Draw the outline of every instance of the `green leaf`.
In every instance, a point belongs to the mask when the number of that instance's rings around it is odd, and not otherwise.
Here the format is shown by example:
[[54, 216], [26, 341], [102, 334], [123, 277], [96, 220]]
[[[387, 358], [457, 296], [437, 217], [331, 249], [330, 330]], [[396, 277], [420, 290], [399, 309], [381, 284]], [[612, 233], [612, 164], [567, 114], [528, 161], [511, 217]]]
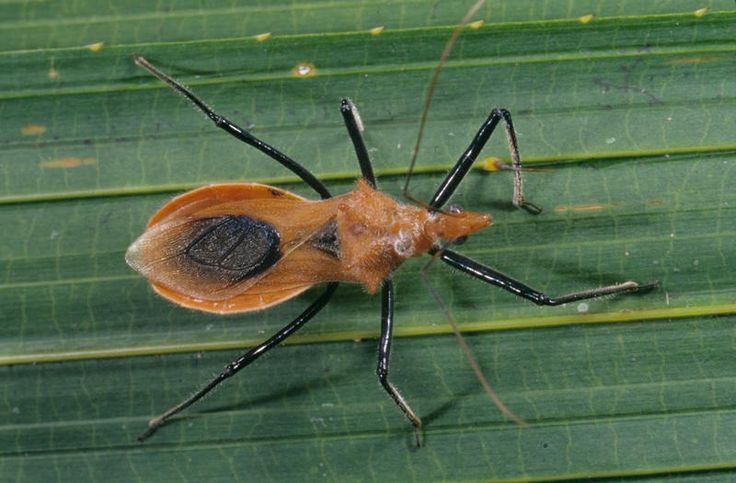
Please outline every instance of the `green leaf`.
[[[318, 295], [319, 289], [262, 313], [222, 317], [191, 312], [161, 300], [124, 262], [125, 249], [143, 230], [149, 216], [175, 193], [214, 181], [266, 182], [314, 197], [289, 171], [217, 129], [180, 97], [131, 62], [131, 54], [142, 55], [196, 91], [209, 105], [301, 162], [339, 194], [351, 190], [358, 167], [337, 106], [347, 96], [361, 109], [367, 143], [383, 191], [399, 196], [430, 75], [450, 34], [469, 6], [463, 2], [408, 1], [207, 3], [182, 1], [168, 8], [149, 2], [104, 5], [97, 2], [7, 4], [0, 7], [0, 227], [0, 474], [3, 481], [143, 480], [503, 480], [667, 476], [716, 480], [736, 465], [733, 400], [736, 395], [736, 255], [734, 250], [736, 183], [736, 15], [731, 1], [621, 1], [489, 2], [476, 17], [486, 24], [465, 29], [440, 78], [412, 186], [413, 195], [427, 200], [494, 106], [511, 109], [524, 160], [527, 196], [545, 211], [536, 217], [510, 207], [510, 173], [474, 170], [453, 199], [468, 209], [493, 214], [494, 224], [457, 250], [554, 296], [631, 279], [662, 284], [650, 293], [541, 308], [433, 263], [427, 275], [461, 326], [471, 350], [503, 401], [530, 424], [523, 429], [504, 419], [486, 397], [463, 356], [438, 305], [420, 279], [428, 259], [410, 260], [396, 272], [397, 310], [390, 376], [425, 423], [425, 448], [415, 449], [410, 425], [380, 387], [374, 373], [381, 301], [356, 286], [342, 286], [329, 306], [297, 334], [141, 444], [134, 441], [152, 417], [187, 396], [238, 354], [281, 328]], [[503, 134], [496, 132], [482, 156], [509, 158]], [[314, 65], [314, 76], [299, 79], [294, 70], [302, 63]]]

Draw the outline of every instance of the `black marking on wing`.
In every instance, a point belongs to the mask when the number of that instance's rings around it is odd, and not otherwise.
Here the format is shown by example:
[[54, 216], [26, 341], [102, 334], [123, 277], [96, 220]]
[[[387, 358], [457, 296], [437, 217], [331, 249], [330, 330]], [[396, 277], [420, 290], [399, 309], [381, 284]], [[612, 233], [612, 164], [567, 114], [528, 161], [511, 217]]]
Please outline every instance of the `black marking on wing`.
[[339, 259], [340, 253], [340, 243], [337, 231], [337, 225], [335, 220], [332, 220], [323, 227], [310, 239], [310, 243], [316, 248]]
[[230, 284], [258, 275], [274, 265], [282, 257], [279, 248], [279, 234], [271, 225], [243, 216], [224, 216], [199, 219], [190, 222], [192, 229], [199, 234], [185, 247], [184, 254], [204, 272], [209, 272], [210, 276]]

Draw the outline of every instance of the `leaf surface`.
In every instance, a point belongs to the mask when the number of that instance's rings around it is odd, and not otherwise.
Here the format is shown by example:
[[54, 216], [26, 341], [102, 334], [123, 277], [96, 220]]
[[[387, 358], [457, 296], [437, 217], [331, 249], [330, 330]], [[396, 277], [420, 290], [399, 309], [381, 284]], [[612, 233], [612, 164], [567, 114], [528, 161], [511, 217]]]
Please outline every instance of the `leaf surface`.
[[[411, 2], [257, 2], [244, 6], [180, 2], [166, 11], [149, 2], [128, 2], [116, 8], [92, 2], [2, 5], [0, 32], [0, 217], [0, 473], [6, 481], [93, 480], [432, 479], [501, 480], [668, 475], [711, 478], [736, 465], [731, 428], [736, 421], [735, 297], [736, 51], [733, 3], [713, 0], [694, 8], [691, 2], [491, 2], [476, 16], [486, 24], [465, 30], [441, 76], [411, 188], [416, 197], [427, 200], [494, 106], [511, 109], [525, 163], [527, 196], [545, 210], [538, 217], [510, 208], [510, 173], [473, 170], [453, 199], [467, 209], [491, 213], [495, 223], [457, 250], [553, 296], [628, 280], [659, 281], [662, 287], [646, 294], [589, 301], [553, 308], [538, 307], [433, 263], [428, 276], [465, 332], [470, 347], [500, 397], [531, 426], [522, 429], [503, 419], [485, 396], [456, 343], [442, 312], [420, 279], [427, 260], [410, 260], [396, 272], [397, 306], [391, 377], [425, 423], [425, 447], [416, 451], [408, 424], [376, 382], [374, 370], [381, 301], [355, 286], [341, 286], [333, 302], [304, 329], [141, 445], [134, 441], [149, 419], [186, 396], [240, 352], [277, 331], [303, 309], [319, 289], [263, 313], [224, 317], [195, 313], [165, 303], [124, 263], [124, 253], [154, 211], [176, 193], [208, 183], [239, 180], [268, 183], [313, 196], [288, 170], [218, 130], [182, 99], [131, 62], [130, 55], [141, 54], [196, 91], [209, 105], [310, 168], [336, 194], [351, 190], [358, 167], [337, 106], [347, 96], [360, 108], [368, 147], [382, 189], [399, 197], [430, 75], [451, 32], [469, 5], [415, 0]], [[509, 159], [504, 136], [499, 131], [484, 150], [483, 157]], [[295, 72], [301, 63], [313, 66], [315, 75], [301, 79]], [[261, 42], [254, 35], [271, 31], [274, 36]]]

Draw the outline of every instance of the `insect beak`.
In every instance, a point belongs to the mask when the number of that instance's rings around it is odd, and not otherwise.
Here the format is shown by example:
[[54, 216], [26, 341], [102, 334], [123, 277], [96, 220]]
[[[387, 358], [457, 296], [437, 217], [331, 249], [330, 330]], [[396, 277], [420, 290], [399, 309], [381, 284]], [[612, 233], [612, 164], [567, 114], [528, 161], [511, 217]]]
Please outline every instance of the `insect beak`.
[[490, 216], [485, 214], [469, 212], [463, 213], [467, 218], [466, 223], [468, 231], [468, 235], [476, 232], [491, 225], [492, 221]]
[[462, 239], [490, 225], [491, 221], [490, 216], [484, 214], [469, 212], [464, 212], [453, 214], [442, 214], [430, 228], [434, 239], [440, 239], [451, 242]]

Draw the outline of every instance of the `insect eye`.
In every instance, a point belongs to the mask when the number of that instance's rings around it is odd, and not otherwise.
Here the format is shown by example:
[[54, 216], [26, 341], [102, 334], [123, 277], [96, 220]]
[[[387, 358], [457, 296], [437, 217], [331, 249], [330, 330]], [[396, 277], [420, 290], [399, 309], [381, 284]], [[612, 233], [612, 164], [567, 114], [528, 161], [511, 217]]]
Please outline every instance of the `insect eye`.
[[453, 214], [459, 214], [463, 212], [464, 211], [461, 205], [457, 204], [452, 204], [448, 206], [447, 211], [448, 213]]

